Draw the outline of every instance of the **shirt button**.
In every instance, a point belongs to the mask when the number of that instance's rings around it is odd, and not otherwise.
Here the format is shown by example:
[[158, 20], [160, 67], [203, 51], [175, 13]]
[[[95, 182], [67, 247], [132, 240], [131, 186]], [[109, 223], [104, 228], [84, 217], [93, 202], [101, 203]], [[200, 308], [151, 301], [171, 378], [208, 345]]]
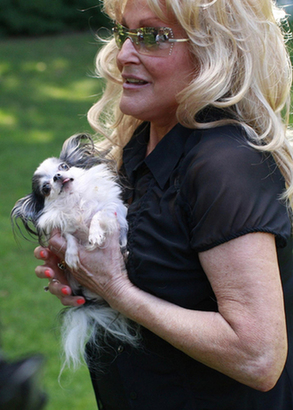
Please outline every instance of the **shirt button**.
[[122, 345], [119, 345], [118, 349], [117, 347], [117, 350], [119, 354], [123, 352], [124, 351], [124, 347]]
[[137, 398], [137, 393], [135, 392], [131, 392], [130, 395], [131, 400], [136, 400]]

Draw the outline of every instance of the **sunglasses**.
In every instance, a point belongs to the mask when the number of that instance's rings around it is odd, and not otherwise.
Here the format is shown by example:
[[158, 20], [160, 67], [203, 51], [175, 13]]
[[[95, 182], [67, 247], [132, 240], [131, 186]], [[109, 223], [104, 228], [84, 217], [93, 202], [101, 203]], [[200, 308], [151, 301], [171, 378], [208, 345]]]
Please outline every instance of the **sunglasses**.
[[117, 46], [120, 51], [127, 38], [130, 39], [133, 45], [137, 52], [144, 55], [153, 56], [166, 57], [171, 55], [175, 42], [186, 42], [190, 39], [175, 39], [173, 35], [172, 29], [167, 27], [144, 27], [136, 29], [129, 29], [123, 26], [118, 23], [116, 23], [112, 30], [115, 40]]

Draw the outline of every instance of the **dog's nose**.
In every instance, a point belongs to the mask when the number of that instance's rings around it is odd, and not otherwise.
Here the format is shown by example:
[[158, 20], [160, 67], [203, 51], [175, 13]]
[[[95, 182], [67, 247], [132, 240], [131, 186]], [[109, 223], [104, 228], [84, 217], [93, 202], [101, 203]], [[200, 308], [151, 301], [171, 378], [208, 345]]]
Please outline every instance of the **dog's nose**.
[[60, 173], [56, 174], [53, 178], [54, 182], [55, 182], [62, 179], [62, 177]]

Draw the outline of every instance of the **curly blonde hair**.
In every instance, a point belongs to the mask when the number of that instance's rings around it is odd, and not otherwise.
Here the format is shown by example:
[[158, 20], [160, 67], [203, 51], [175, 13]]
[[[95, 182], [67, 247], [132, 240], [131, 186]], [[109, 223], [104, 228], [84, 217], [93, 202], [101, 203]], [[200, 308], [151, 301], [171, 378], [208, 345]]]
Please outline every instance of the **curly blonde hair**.
[[[208, 128], [233, 122], [240, 123], [246, 130], [251, 143], [258, 149], [271, 152], [286, 181], [287, 187], [286, 197], [293, 205], [293, 154], [289, 129], [290, 93], [292, 78], [290, 58], [286, 46], [287, 36], [281, 24], [282, 13], [272, 0], [164, 0], [168, 13], [172, 13], [186, 32], [189, 39], [190, 51], [198, 65], [195, 76], [189, 85], [178, 94], [177, 120], [183, 125], [189, 128]], [[106, 79], [106, 87], [102, 97], [89, 111], [88, 119], [92, 127], [99, 134], [108, 138], [102, 143], [111, 147], [117, 162], [121, 163], [122, 150], [141, 121], [123, 114], [118, 107], [122, 89], [122, 81], [116, 62], [117, 48], [113, 39], [109, 39], [98, 54], [96, 64], [98, 77]], [[224, 110], [230, 114], [227, 118], [219, 121], [206, 123], [198, 122], [196, 114], [208, 106]], [[104, 0], [104, 9], [111, 19], [121, 21], [127, 0]], [[166, 20], [161, 0], [147, 0], [148, 5], [162, 21]]]

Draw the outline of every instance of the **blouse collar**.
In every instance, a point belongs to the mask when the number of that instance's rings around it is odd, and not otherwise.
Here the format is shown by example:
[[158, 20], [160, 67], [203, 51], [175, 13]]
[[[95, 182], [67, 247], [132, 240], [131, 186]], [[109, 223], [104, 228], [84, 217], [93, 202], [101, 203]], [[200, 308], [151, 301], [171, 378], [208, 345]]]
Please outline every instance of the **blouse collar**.
[[176, 166], [184, 151], [185, 144], [189, 136], [194, 130], [185, 127], [178, 123], [168, 132], [149, 155], [145, 158], [147, 146], [149, 139], [150, 123], [143, 123], [136, 131], [131, 139], [124, 149], [123, 156], [123, 162], [127, 176], [130, 182], [133, 182], [135, 172], [143, 162], [149, 169], [159, 185], [162, 190]]

